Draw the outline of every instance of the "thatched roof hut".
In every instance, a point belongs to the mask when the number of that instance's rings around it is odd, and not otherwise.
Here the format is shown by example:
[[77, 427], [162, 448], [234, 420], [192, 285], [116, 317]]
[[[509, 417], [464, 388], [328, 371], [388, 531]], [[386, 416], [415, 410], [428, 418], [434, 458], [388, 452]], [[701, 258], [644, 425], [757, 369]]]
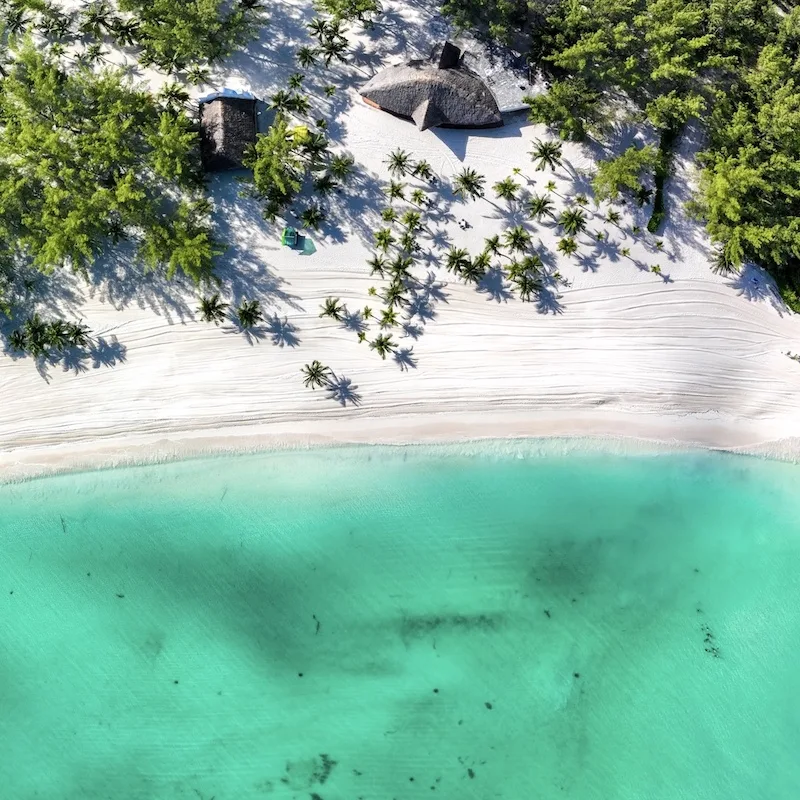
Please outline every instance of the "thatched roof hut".
[[204, 168], [209, 171], [243, 168], [243, 159], [248, 147], [256, 141], [256, 103], [255, 99], [225, 96], [219, 96], [200, 105], [201, 151]]
[[464, 66], [459, 48], [446, 41], [441, 47], [436, 49], [429, 60], [416, 60], [381, 71], [363, 86], [360, 93], [368, 104], [398, 116], [412, 119], [422, 131], [434, 126], [476, 128], [502, 126], [503, 122], [497, 103], [490, 89], [478, 75]]

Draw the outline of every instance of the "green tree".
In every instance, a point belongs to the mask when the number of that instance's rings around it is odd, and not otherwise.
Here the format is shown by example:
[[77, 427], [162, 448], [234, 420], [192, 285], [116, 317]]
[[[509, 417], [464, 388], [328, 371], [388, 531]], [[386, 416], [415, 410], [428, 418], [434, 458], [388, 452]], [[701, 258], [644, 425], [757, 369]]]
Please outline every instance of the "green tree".
[[206, 322], [212, 322], [217, 325], [224, 320], [226, 312], [229, 305], [221, 300], [219, 293], [216, 293], [209, 297], [201, 297], [200, 304], [197, 310], [202, 320]]
[[318, 205], [311, 205], [303, 210], [299, 216], [300, 221], [304, 227], [310, 228], [317, 231], [326, 218], [326, 214]]
[[343, 317], [344, 307], [339, 303], [339, 298], [327, 297], [321, 307], [322, 310], [319, 316], [322, 317], [329, 317], [337, 321], [341, 321]]
[[537, 140], [531, 153], [532, 160], [536, 163], [536, 167], [537, 171], [544, 171], [546, 168], [553, 169], [560, 165], [562, 157], [562, 145], [556, 142]]
[[532, 218], [539, 220], [546, 216], [553, 216], [554, 206], [553, 202], [547, 195], [538, 195], [534, 194], [527, 200], [526, 204], [528, 215]]
[[263, 314], [260, 307], [260, 302], [257, 300], [243, 300], [236, 310], [236, 316], [241, 328], [248, 330], [256, 326], [263, 318]]
[[642, 174], [656, 166], [658, 159], [658, 151], [651, 144], [640, 147], [633, 145], [625, 150], [620, 156], [609, 160], [600, 161], [595, 175], [592, 181], [592, 186], [597, 200], [616, 200], [622, 190], [628, 190], [634, 192], [640, 187]]
[[284, 207], [291, 203], [296, 193], [300, 190], [307, 168], [307, 163], [303, 158], [302, 150], [304, 137], [291, 128], [286, 117], [279, 112], [267, 132], [257, 137], [256, 143], [244, 160], [245, 165], [253, 171], [249, 192], [265, 203], [264, 214], [268, 220], [273, 221]]
[[587, 226], [586, 215], [581, 209], [567, 209], [561, 213], [558, 219], [558, 223], [569, 236], [574, 236], [581, 232], [585, 231]]
[[307, 364], [300, 370], [304, 375], [303, 383], [305, 387], [315, 389], [318, 387], [326, 387], [330, 385], [333, 373], [330, 368], [324, 365], [319, 360], [313, 360], [311, 364]]
[[574, 238], [567, 236], [559, 240], [557, 247], [558, 251], [567, 256], [573, 255], [578, 249], [578, 245]]
[[529, 118], [532, 122], [545, 124], [556, 129], [562, 139], [581, 141], [586, 138], [587, 130], [596, 130], [603, 123], [603, 115], [601, 111], [601, 94], [581, 77], [572, 76], [564, 79], [553, 80], [547, 92], [524, 98], [524, 102], [529, 106]]
[[463, 168], [455, 177], [453, 181], [453, 193], [462, 200], [468, 198], [473, 199], [477, 199], [484, 196], [484, 190], [485, 178], [481, 175], [471, 168]]
[[0, 239], [12, 262], [29, 262], [46, 273], [65, 265], [83, 272], [107, 244], [129, 237], [140, 241], [139, 255], [149, 269], [166, 266], [169, 276], [179, 269], [197, 281], [211, 274], [213, 259], [222, 251], [212, 236], [208, 204], [202, 201], [197, 137], [188, 118], [182, 113], [164, 113], [153, 96], [131, 86], [120, 72], [110, 69], [98, 73], [80, 65], [67, 74], [47, 55], [28, 43], [22, 45], [0, 88], [0, 192], [3, 209], [0, 219]]
[[469, 254], [467, 250], [462, 248], [451, 247], [446, 254], [445, 261], [445, 267], [447, 271], [455, 274], [460, 275], [469, 262]]
[[369, 345], [370, 349], [375, 350], [381, 358], [385, 360], [387, 353], [394, 352], [396, 349], [396, 345], [390, 335], [379, 334]]
[[522, 225], [518, 225], [511, 228], [504, 233], [505, 244], [510, 252], [524, 252], [530, 245], [531, 238], [529, 233]]
[[512, 202], [516, 200], [520, 189], [520, 185], [510, 177], [508, 177], [494, 184], [492, 188], [497, 198], [502, 199], [508, 202]]
[[386, 162], [388, 166], [388, 170], [390, 174], [396, 177], [401, 177], [411, 173], [413, 170], [413, 165], [410, 154], [398, 147], [388, 155]]

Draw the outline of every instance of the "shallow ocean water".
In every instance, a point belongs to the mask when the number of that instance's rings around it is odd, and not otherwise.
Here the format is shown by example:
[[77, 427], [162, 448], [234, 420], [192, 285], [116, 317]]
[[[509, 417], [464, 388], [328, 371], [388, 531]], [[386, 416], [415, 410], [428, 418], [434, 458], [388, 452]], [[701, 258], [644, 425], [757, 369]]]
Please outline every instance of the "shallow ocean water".
[[511, 442], [465, 448], [357, 448], [230, 457], [54, 477], [0, 488], [0, 795], [7, 800], [289, 799], [324, 800], [410, 800], [419, 797], [602, 800], [796, 800], [800, 795], [800, 467], [714, 453], [613, 454], [572, 448], [566, 453]]

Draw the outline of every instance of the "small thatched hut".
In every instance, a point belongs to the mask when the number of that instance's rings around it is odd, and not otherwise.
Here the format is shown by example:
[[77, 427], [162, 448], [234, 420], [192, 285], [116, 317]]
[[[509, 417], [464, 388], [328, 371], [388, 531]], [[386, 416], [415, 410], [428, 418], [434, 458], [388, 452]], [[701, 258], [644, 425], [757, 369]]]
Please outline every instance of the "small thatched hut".
[[492, 92], [481, 78], [463, 65], [460, 49], [448, 41], [435, 50], [430, 59], [413, 61], [381, 71], [363, 86], [360, 93], [367, 104], [396, 115], [412, 119], [421, 130], [436, 126], [474, 128], [503, 126], [503, 120]]
[[200, 104], [201, 151], [204, 168], [209, 171], [243, 168], [243, 159], [247, 148], [256, 141], [256, 103], [254, 99], [224, 96], [219, 96]]

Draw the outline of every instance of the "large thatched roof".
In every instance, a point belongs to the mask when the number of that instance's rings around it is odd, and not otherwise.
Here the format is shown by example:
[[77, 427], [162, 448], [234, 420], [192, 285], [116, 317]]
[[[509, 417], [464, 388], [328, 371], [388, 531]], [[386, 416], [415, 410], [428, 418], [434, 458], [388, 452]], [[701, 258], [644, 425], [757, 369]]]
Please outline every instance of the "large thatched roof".
[[203, 163], [206, 170], [242, 169], [243, 165], [242, 161], [248, 147], [256, 141], [256, 101], [252, 99], [222, 96], [200, 104], [200, 119], [202, 135], [202, 151]]
[[367, 102], [393, 114], [413, 119], [421, 130], [437, 126], [462, 127], [491, 127], [503, 125], [503, 120], [492, 92], [480, 77], [463, 66], [458, 48], [447, 41], [428, 61], [420, 60], [388, 68], [377, 74], [363, 86], [360, 92]]

